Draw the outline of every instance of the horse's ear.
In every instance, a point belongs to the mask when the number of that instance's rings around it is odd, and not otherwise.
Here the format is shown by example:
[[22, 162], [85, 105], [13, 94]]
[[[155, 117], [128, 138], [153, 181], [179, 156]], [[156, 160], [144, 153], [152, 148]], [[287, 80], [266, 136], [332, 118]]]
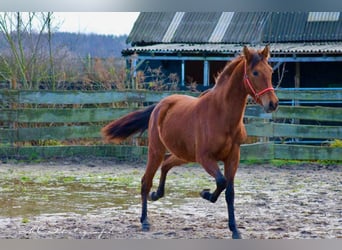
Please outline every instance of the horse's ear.
[[264, 49], [263, 49], [261, 53], [264, 58], [267, 59], [270, 57], [270, 46], [268, 45], [266, 45]]
[[250, 61], [251, 55], [251, 54], [247, 46], [245, 45], [243, 48], [243, 54], [246, 58], [247, 61]]

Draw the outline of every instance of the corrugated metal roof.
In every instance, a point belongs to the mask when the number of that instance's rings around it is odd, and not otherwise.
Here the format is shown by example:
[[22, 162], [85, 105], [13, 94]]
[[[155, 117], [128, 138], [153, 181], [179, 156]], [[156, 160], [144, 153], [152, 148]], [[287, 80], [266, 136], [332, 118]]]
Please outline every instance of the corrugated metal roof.
[[166, 43], [171, 41], [185, 13], [186, 12], [177, 12], [174, 16], [162, 40], [162, 42]]
[[306, 20], [307, 19], [305, 13], [299, 14], [301, 13], [271, 13], [268, 20], [265, 25], [264, 31], [264, 35], [262, 39], [264, 41], [270, 42], [303, 41], [303, 38]]
[[[123, 51], [123, 54], [129, 55], [135, 53], [169, 54], [186, 53], [190, 53], [195, 54], [200, 52], [211, 53], [229, 54], [233, 55], [241, 52], [242, 45], [236, 44], [158, 44], [156, 45], [146, 46], [142, 46], [129, 48]], [[342, 42], [335, 42], [333, 43], [279, 43], [271, 44], [271, 53], [280, 55], [283, 54], [310, 54], [314, 53], [333, 54], [342, 54]], [[254, 48], [264, 48], [260, 45]]]
[[138, 17], [134, 24], [130, 34], [127, 39], [127, 42], [133, 45], [137, 43], [142, 44], [152, 44], [157, 42], [157, 40], [159, 44], [162, 40], [176, 12], [142, 12]]
[[220, 17], [217, 23], [213, 32], [212, 32], [208, 42], [213, 43], [218, 43], [222, 42], [222, 40], [231, 21], [234, 15], [234, 12], [223, 12]]
[[307, 21], [310, 22], [314, 22], [331, 21], [338, 21], [340, 16], [340, 12], [309, 12]]
[[[295, 42], [342, 41], [342, 15], [336, 14], [341, 12], [320, 13], [298, 12], [235, 12], [230, 21], [228, 13], [227, 15], [227, 24], [219, 23], [223, 12], [186, 12], [170, 35], [166, 34], [176, 14], [175, 12], [142, 12], [135, 23], [132, 30], [129, 35], [127, 41], [135, 45], [142, 45], [162, 43], [164, 38], [164, 42], [179, 43], [214, 43], [219, 41], [221, 43], [246, 43], [251, 44]], [[217, 35], [221, 36], [225, 29], [225, 34], [221, 37], [213, 38]]]
[[197, 43], [207, 43], [221, 15], [221, 12], [187, 12], [184, 16], [172, 40], [173, 43], [184, 43], [188, 42]]
[[342, 41], [342, 22], [341, 18], [336, 21], [318, 21], [312, 22], [308, 20], [309, 13], [305, 12], [289, 12], [284, 13], [280, 12], [281, 13], [271, 13], [270, 17], [266, 23], [264, 30], [264, 35], [262, 41], [267, 42], [296, 42], [337, 41]]
[[227, 43], [244, 43], [257, 44], [262, 42], [263, 29], [269, 15], [269, 13], [265, 12], [236, 12], [229, 26], [223, 39], [222, 42]]

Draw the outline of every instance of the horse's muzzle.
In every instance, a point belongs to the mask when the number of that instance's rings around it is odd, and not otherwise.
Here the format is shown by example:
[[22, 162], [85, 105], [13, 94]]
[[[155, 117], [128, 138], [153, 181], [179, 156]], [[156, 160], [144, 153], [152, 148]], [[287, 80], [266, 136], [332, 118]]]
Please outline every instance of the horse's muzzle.
[[265, 106], [264, 107], [265, 112], [270, 113], [276, 111], [278, 108], [279, 103], [278, 99], [277, 101], [271, 101], [273, 100], [269, 101], [267, 105]]

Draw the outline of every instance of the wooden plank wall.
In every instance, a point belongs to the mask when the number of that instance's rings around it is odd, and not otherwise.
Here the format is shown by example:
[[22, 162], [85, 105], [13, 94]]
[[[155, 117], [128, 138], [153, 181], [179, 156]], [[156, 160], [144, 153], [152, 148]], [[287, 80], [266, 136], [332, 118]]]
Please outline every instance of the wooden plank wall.
[[[109, 145], [103, 145], [99, 130], [106, 123], [132, 111], [157, 102], [161, 99], [176, 92], [126, 91], [99, 91], [95, 92], [85, 91], [22, 91], [0, 90], [0, 157], [62, 157], [76, 155], [115, 156], [121, 159], [133, 156], [138, 159], [146, 158], [146, 147], [137, 146], [133, 143], [119, 146]], [[287, 159], [294, 160], [342, 160], [342, 148], [328, 146], [330, 142], [337, 139], [342, 139], [342, 111], [341, 107], [342, 89], [328, 90], [282, 89], [277, 91], [278, 97], [287, 105], [281, 105], [278, 111], [267, 115], [258, 105], [248, 105], [245, 114], [246, 129], [249, 135], [255, 137], [255, 143], [242, 146], [241, 159], [246, 160]], [[68, 140], [83, 140], [91, 140], [90, 145], [51, 145], [45, 141], [52, 140], [58, 142]], [[322, 143], [310, 145], [304, 141], [322, 141]], [[196, 96], [200, 93], [188, 92], [177, 92]], [[305, 103], [299, 106], [288, 105], [292, 103]], [[325, 102], [333, 102], [333, 105], [321, 104]], [[296, 142], [291, 144], [289, 140]]]

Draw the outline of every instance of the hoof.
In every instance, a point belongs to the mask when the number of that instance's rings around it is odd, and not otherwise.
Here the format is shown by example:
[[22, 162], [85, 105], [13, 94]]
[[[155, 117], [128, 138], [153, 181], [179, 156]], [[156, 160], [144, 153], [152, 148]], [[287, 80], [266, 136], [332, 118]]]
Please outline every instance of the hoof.
[[150, 230], [150, 223], [146, 220], [142, 222], [142, 231], [146, 232]]
[[158, 194], [156, 193], [158, 192], [151, 192], [149, 196], [149, 197], [151, 201], [156, 201], [160, 198]]
[[200, 195], [202, 198], [210, 201], [211, 196], [210, 189], [204, 189], [200, 194]]
[[242, 239], [241, 235], [239, 231], [236, 231], [232, 233], [232, 238], [235, 239]]
[[213, 195], [210, 191], [209, 189], [204, 189], [200, 194], [202, 198], [203, 198], [213, 203], [215, 203], [217, 199], [217, 197], [213, 197]]

